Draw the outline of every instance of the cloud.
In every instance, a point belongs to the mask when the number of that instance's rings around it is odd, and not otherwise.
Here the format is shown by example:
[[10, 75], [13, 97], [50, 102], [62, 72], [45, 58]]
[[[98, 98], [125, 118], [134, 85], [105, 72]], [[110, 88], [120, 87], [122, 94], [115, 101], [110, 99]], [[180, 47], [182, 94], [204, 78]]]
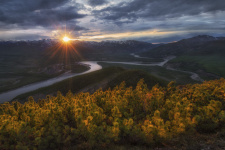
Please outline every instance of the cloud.
[[[208, 34], [225, 34], [224, 28], [225, 22], [225, 5], [224, 0], [171, 0], [173, 1], [165, 0], [94, 0], [0, 0], [0, 26], [1, 40], [5, 37], [13, 39], [15, 34], [16, 39], [22, 38], [26, 40], [26, 36], [34, 40], [37, 34], [37, 38], [48, 36], [52, 38], [51, 34], [53, 31], [60, 30], [64, 31], [65, 25], [77, 38], [84, 36], [89, 37], [97, 37], [99, 32], [102, 35], [109, 35], [104, 38], [99, 38], [99, 40], [111, 39], [113, 40], [118, 38], [111, 35], [115, 35], [119, 33], [135, 33], [134, 35], [126, 34], [119, 39], [129, 39], [152, 40], [156, 41], [160, 36], [145, 35], [143, 34], [150, 30], [156, 30], [159, 32], [166, 32], [162, 36], [162, 41], [174, 40], [182, 36], [180, 35], [168, 35], [168, 32], [180, 31], [179, 33], [189, 36], [189, 31], [192, 35], [192, 32]], [[19, 31], [23, 31], [20, 33], [14, 33], [14, 31]], [[40, 32], [36, 32], [36, 30], [41, 30]]]
[[115, 5], [104, 8], [100, 10], [95, 10], [94, 9], [93, 14], [100, 19], [102, 19], [110, 21], [117, 23], [121, 23], [134, 22], [138, 19], [162, 20], [164, 19], [173, 18], [191, 15], [198, 15], [202, 13], [206, 13], [210, 12], [211, 13], [219, 11], [224, 11], [225, 9], [225, 4], [223, 0], [214, 0], [213, 2], [210, 0], [197, 0], [199, 1], [193, 0], [175, 0], [171, 1], [165, 0], [133, 0], [131, 1], [125, 1]]
[[[1, 29], [6, 28], [9, 26], [15, 26], [19, 28], [39, 26], [49, 28], [47, 27], [52, 27], [55, 25], [72, 22], [76, 25], [78, 19], [84, 18], [86, 15], [77, 12], [81, 9], [80, 5], [73, 1], [69, 0], [37, 0], [33, 1], [29, 0], [10, 0], [12, 1], [1, 0], [0, 5], [0, 25]], [[74, 4], [72, 5], [67, 5], [69, 4]]]
[[5, 30], [1, 31], [0, 29], [0, 40], [22, 40], [20, 39], [25, 40], [23, 39], [28, 40], [43, 39], [48, 38], [48, 37], [45, 30], [43, 28], [39, 28], [40, 29], [14, 29], [3, 31]]
[[108, 3], [107, 0], [88, 0], [88, 3], [92, 6], [97, 6], [102, 5]]

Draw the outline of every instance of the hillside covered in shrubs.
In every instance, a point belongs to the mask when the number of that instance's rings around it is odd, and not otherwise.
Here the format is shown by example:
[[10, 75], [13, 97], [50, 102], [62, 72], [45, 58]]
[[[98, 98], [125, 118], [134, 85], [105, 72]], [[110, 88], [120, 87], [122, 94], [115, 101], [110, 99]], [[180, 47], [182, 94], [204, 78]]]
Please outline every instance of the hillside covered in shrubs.
[[0, 149], [87, 149], [112, 148], [113, 146], [124, 145], [152, 147], [167, 147], [175, 138], [202, 134], [221, 133], [224, 139], [225, 119], [225, 79], [219, 79], [221, 80], [207, 81], [201, 84], [197, 84], [180, 86], [175, 86], [174, 82], [169, 83], [166, 88], [155, 85], [152, 89], [148, 89], [143, 80], [140, 80], [135, 88], [126, 88], [124, 82], [115, 88], [104, 91], [100, 89], [93, 94], [85, 93], [74, 94], [69, 91], [64, 97], [59, 91], [56, 97], [47, 96], [46, 98], [35, 102], [31, 96], [28, 101], [23, 104], [16, 102], [0, 104]]

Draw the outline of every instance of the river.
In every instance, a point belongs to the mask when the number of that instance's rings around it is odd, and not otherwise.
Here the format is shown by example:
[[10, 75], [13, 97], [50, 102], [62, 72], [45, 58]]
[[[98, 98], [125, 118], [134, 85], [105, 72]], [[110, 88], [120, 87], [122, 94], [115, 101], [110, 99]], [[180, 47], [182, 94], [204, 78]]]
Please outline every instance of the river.
[[[204, 81], [198, 74], [193, 72], [180, 70], [169, 67], [166, 67], [166, 69], [176, 71], [182, 72], [190, 74], [190, 78], [196, 81], [204, 82], [202, 81]], [[148, 66], [161, 66], [161, 67], [163, 66], [169, 61], [177, 57], [173, 56], [170, 56], [166, 58], [165, 58], [163, 62], [154, 64], [145, 64]], [[148, 58], [146, 57], [142, 57], [136, 54], [132, 53], [130, 55], [134, 56], [136, 58]]]
[[17, 89], [13, 90], [3, 93], [0, 94], [0, 103], [3, 103], [11, 100], [17, 96], [22, 94], [36, 90], [40, 88], [46, 87], [58, 82], [62, 81], [69, 78], [85, 74], [102, 69], [102, 67], [95, 62], [91, 61], [84, 61], [79, 63], [85, 65], [89, 66], [90, 69], [87, 71], [80, 73], [66, 73], [54, 78], [48, 80], [35, 83], [21, 87]]
[[[171, 56], [164, 58], [164, 61], [160, 62], [153, 63], [149, 64], [147, 64], [140, 62], [121, 62], [115, 61], [117, 62], [113, 61], [97, 61], [100, 62], [111, 63], [116, 64], [120, 64], [133, 65], [148, 66], [161, 66], [161, 67], [167, 63], [169, 61], [175, 58], [175, 56]], [[143, 58], [141, 57], [136, 57], [139, 55], [134, 55], [136, 56], [132, 55], [137, 58]]]
[[[105, 61], [84, 61], [79, 63], [85, 65], [89, 66], [90, 69], [87, 71], [80, 73], [68, 73], [62, 74], [62, 75], [48, 80], [35, 83], [21, 87], [17, 89], [13, 90], [3, 93], [0, 94], [0, 103], [3, 103], [11, 100], [17, 96], [22, 94], [36, 90], [40, 88], [46, 87], [54, 84], [55, 83], [62, 81], [69, 78], [85, 74], [102, 69], [102, 66], [99, 65], [98, 62], [112, 63], [119, 64], [135, 65], [146, 66], [163, 66], [169, 61], [175, 58], [175, 56], [168, 56], [170, 57], [166, 57], [163, 62], [160, 62], [148, 64], [144, 64], [140, 62], [123, 62]], [[169, 70], [173, 70], [187, 73], [191, 74], [190, 76], [193, 80], [202, 81], [203, 81], [198, 75], [198, 74], [191, 72], [179, 70], [172, 68], [166, 68]], [[135, 54], [130, 54], [133, 56], [137, 58], [143, 58]]]

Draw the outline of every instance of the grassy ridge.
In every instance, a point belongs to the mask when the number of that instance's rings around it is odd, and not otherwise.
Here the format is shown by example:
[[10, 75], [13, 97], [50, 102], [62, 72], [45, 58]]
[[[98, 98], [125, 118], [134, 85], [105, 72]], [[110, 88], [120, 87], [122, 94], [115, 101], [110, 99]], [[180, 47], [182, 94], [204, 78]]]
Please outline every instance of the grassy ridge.
[[155, 48], [148, 51], [140, 54], [142, 56], [154, 57], [158, 57], [160, 58], [172, 55], [177, 56], [177, 58], [169, 62], [170, 67], [178, 68], [184, 70], [197, 72], [204, 80], [208, 80], [217, 79], [220, 77], [225, 77], [225, 73], [224, 69], [225, 65], [225, 58], [224, 60], [225, 53], [224, 48], [225, 50], [225, 42], [224, 38], [215, 38], [211, 36], [204, 35], [200, 35], [195, 37], [178, 41], [178, 42], [166, 44]]
[[97, 83], [104, 79], [108, 77], [119, 73], [124, 71], [125, 70], [119, 67], [110, 67], [108, 68], [107, 68], [97, 71], [87, 74], [70, 78], [60, 82], [47, 87], [41, 88], [37, 90], [21, 95], [15, 98], [20, 100], [24, 99], [29, 96], [32, 95], [36, 94], [41, 93], [45, 95], [59, 91], [60, 91], [64, 94], [66, 94], [70, 89], [72, 92], [76, 92], [83, 88], [84, 88], [92, 84]]
[[143, 71], [139, 70], [128, 70], [121, 73], [110, 81], [108, 84], [108, 87], [113, 88], [118, 85], [122, 82], [125, 81], [127, 87], [131, 87], [129, 86], [135, 87], [137, 82], [141, 79], [144, 79], [145, 82], [148, 86], [148, 88], [152, 88], [154, 85], [159, 84], [160, 86], [164, 86], [167, 85], [167, 82], [164, 80], [157, 78], [154, 76]]
[[176, 81], [177, 84], [183, 84], [196, 83], [196, 81], [195, 81], [190, 78], [190, 74], [178, 71], [169, 70], [163, 67], [155, 66], [147, 66], [135, 65], [117, 64], [113, 64], [100, 62], [99, 64], [104, 68], [106, 68], [112, 66], [116, 66], [121, 67], [126, 69], [141, 70], [142, 70], [148, 73], [153, 75], [162, 80], [165, 80], [169, 82], [172, 81]]
[[[225, 77], [225, 69], [224, 71], [225, 65], [225, 61], [224, 56], [218, 55], [212, 55], [204, 56], [206, 55], [200, 56], [190, 56], [186, 55], [188, 56], [181, 56], [174, 59], [169, 62], [172, 63], [185, 63], [181, 66], [180, 66], [181, 68], [193, 71], [198, 71], [196, 70], [202, 69], [208, 72], [218, 75], [218, 76]], [[191, 65], [194, 64], [196, 65]]]

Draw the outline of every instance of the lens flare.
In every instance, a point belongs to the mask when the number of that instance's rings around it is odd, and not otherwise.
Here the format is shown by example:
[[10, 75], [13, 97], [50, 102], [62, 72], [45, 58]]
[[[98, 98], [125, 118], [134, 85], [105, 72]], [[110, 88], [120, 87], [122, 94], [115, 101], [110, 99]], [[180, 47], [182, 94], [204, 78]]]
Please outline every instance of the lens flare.
[[66, 35], [64, 38], [63, 36], [63, 41], [66, 42], [70, 41], [70, 37], [69, 39]]
[[74, 64], [75, 64], [83, 59], [82, 55], [79, 52], [79, 43], [75, 37], [74, 39], [74, 34], [72, 33], [76, 30], [74, 29], [69, 29], [71, 30], [66, 29], [66, 26], [56, 26], [54, 31], [52, 33], [53, 39], [58, 39], [54, 41], [52, 46], [48, 48], [48, 49], [46, 52], [46, 61], [50, 63], [52, 63], [64, 65], [64, 68], [73, 68]]

